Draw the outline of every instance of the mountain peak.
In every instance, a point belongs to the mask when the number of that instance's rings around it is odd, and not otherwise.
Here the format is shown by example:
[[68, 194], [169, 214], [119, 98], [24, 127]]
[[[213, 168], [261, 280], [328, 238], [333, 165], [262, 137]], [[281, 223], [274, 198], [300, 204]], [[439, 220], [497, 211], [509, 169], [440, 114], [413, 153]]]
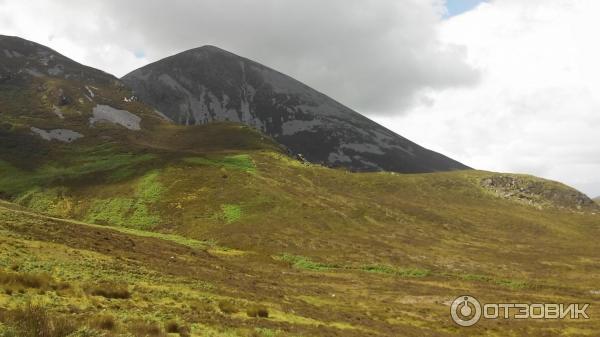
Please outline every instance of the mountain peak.
[[400, 136], [319, 92], [288, 76], [258, 63], [211, 45], [207, 45], [177, 54], [133, 71], [122, 78], [144, 102], [153, 106], [174, 121], [185, 125], [224, 121], [240, 122], [256, 128], [286, 146], [292, 154], [301, 155], [309, 161], [330, 166], [339, 166], [358, 171], [371, 171], [426, 172], [465, 169], [469, 167], [442, 155], [428, 150]]

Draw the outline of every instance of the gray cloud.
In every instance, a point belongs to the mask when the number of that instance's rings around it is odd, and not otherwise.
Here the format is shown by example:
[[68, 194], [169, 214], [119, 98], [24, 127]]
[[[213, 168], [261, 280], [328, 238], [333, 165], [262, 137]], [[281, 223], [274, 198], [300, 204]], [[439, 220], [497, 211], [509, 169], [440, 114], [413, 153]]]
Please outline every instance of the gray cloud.
[[[54, 0], [51, 5], [36, 1], [20, 4], [16, 1], [8, 1], [9, 6], [18, 10], [38, 25], [47, 24], [45, 36], [41, 43], [68, 45], [70, 49], [81, 48], [74, 56], [80, 61], [120, 76], [145, 62], [154, 61], [177, 52], [207, 44], [212, 44], [257, 61], [288, 74], [358, 110], [383, 115], [401, 113], [420, 99], [419, 93], [424, 89], [441, 89], [474, 84], [478, 79], [478, 73], [465, 62], [465, 50], [458, 46], [442, 44], [438, 38], [438, 27], [443, 15], [444, 8], [441, 0], [286, 0], [204, 0], [200, 1], [182, 0], [169, 1], [149, 0], [79, 2]], [[22, 28], [24, 35], [32, 33], [26, 28]], [[47, 20], [48, 15], [57, 19]], [[145, 58], [138, 58], [142, 51]]]

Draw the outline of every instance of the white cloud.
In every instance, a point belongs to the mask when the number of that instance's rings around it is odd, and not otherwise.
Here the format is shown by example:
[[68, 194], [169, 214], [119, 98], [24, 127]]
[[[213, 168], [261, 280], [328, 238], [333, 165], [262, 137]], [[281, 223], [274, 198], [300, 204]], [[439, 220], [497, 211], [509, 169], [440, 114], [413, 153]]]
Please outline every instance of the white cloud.
[[464, 50], [457, 46], [439, 43], [438, 26], [444, 15], [443, 0], [203, 0], [175, 0], [167, 2], [160, 0], [47, 1], [43, 0], [5, 0], [0, 3], [1, 33], [18, 35], [52, 47], [78, 61], [120, 76], [140, 66], [178, 52], [207, 44], [212, 44], [258, 61], [290, 75], [360, 111], [368, 109], [381, 114], [398, 114], [415, 103], [415, 94], [423, 88], [443, 88], [474, 84], [478, 74], [466, 65]]
[[22, 1], [0, 0], [0, 34], [17, 36], [34, 41], [54, 49], [66, 56], [86, 65], [92, 66], [114, 74], [118, 74], [126, 72], [146, 64], [147, 60], [135, 57], [136, 45], [129, 44], [127, 40], [119, 37], [127, 36], [127, 31], [115, 23], [111, 17], [104, 9], [102, 2], [67, 1], [46, 1], [40, 0]]
[[477, 9], [452, 18], [441, 26], [442, 41], [466, 46], [469, 62], [482, 71], [481, 83], [473, 88], [454, 89], [427, 92], [432, 104], [418, 106], [404, 116], [377, 119], [412, 140], [440, 151], [477, 168], [498, 171], [524, 172], [562, 181], [577, 187], [594, 196], [600, 195], [600, 75], [600, 46], [596, 42], [600, 24], [596, 16], [600, 9], [600, 2], [592, 0], [569, 1], [555, 0], [498, 0], [480, 5]]

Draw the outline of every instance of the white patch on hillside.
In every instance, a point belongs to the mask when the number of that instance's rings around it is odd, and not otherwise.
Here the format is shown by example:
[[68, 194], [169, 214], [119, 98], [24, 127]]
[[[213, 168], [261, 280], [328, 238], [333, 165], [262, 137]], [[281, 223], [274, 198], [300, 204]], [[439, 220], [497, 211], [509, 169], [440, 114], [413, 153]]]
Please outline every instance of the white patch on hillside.
[[365, 143], [366, 144], [353, 143], [350, 143], [346, 144], [342, 144], [339, 148], [344, 148], [352, 150], [361, 153], [371, 153], [381, 155], [385, 154], [384, 153], [379, 146], [373, 144], [369, 144]]
[[94, 98], [95, 96], [94, 92], [87, 86], [85, 86], [85, 88], [88, 92], [90, 97]]
[[30, 75], [36, 77], [43, 77], [44, 75], [35, 69], [25, 68], [24, 71]]
[[282, 124], [282, 135], [286, 136], [289, 135], [293, 135], [299, 132], [304, 131], [308, 131], [312, 130], [317, 127], [322, 125], [322, 121], [316, 119], [314, 120], [289, 120]]
[[352, 159], [348, 156], [344, 154], [340, 151], [337, 152], [333, 152], [328, 155], [328, 162], [333, 164], [336, 163], [348, 163], [352, 162]]
[[83, 135], [77, 132], [71, 130], [65, 129], [55, 129], [47, 131], [39, 128], [31, 127], [30, 130], [38, 135], [45, 140], [49, 141], [56, 140], [69, 143], [83, 137]]
[[104, 121], [112, 123], [121, 125], [131, 130], [140, 130], [140, 126], [141, 118], [134, 114], [127, 111], [123, 110], [116, 109], [107, 105], [97, 105], [93, 110], [93, 117], [91, 117], [89, 121], [92, 126], [97, 122]]
[[64, 67], [61, 65], [56, 65], [53, 67], [48, 69], [47, 71], [49, 75], [54, 76], [58, 76], [64, 73]]
[[18, 58], [24, 56], [16, 51], [13, 51], [5, 49], [3, 49], [3, 51], [6, 57], [11, 58]]
[[64, 115], [61, 109], [58, 107], [54, 105], [53, 106], [53, 113], [59, 117], [60, 119], [64, 119]]

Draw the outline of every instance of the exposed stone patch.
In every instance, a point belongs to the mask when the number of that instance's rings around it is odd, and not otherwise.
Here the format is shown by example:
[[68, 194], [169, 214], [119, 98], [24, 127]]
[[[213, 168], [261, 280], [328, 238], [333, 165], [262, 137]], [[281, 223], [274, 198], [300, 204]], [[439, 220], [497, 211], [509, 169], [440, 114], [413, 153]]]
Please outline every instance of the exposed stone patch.
[[35, 69], [25, 68], [24, 71], [28, 74], [35, 77], [43, 77], [44, 75]]
[[61, 109], [58, 107], [54, 105], [53, 106], [53, 113], [59, 117], [60, 119], [64, 119], [64, 115]]
[[50, 68], [47, 70], [49, 75], [54, 76], [58, 76], [64, 73], [64, 68], [63, 66], [59, 64], [60, 65], [55, 65], [54, 67]]
[[83, 135], [77, 132], [71, 130], [65, 129], [55, 129], [47, 131], [39, 128], [31, 127], [30, 130], [41, 137], [43, 139], [49, 141], [56, 140], [69, 143], [74, 141], [80, 138], [83, 138]]
[[347, 144], [343, 144], [339, 147], [352, 150], [356, 152], [363, 153], [370, 153], [382, 155], [384, 154], [380, 147], [374, 144], [370, 144], [366, 143], [362, 144], [356, 143], [349, 143]]
[[103, 121], [121, 125], [131, 130], [140, 130], [140, 126], [141, 118], [136, 115], [125, 110], [119, 110], [107, 105], [97, 105], [93, 110], [93, 117], [91, 117], [89, 121], [91, 126], [98, 122]]
[[89, 94], [90, 97], [93, 98], [95, 97], [95, 95], [93, 91], [87, 86], [85, 86], [85, 88]]
[[321, 120], [315, 119], [307, 121], [303, 120], [291, 120], [287, 121], [282, 124], [282, 135], [293, 135], [301, 131], [310, 131], [322, 124]]
[[539, 208], [552, 207], [581, 211], [589, 211], [596, 212], [600, 211], [600, 206], [584, 194], [568, 186], [556, 182], [548, 181], [533, 177], [506, 175], [495, 175], [481, 180], [481, 185], [485, 188], [493, 192], [500, 197], [526, 204]]

